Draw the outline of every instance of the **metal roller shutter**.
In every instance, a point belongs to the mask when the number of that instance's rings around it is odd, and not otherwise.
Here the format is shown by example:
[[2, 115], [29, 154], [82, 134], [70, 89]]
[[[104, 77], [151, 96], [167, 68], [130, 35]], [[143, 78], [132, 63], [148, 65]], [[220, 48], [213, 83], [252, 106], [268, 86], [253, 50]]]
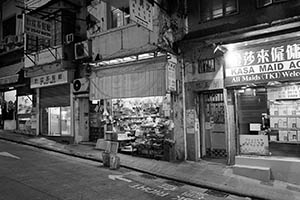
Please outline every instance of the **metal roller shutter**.
[[47, 107], [61, 107], [70, 106], [70, 84], [65, 84], [56, 86], [41, 88], [40, 91], [40, 106], [44, 108]]

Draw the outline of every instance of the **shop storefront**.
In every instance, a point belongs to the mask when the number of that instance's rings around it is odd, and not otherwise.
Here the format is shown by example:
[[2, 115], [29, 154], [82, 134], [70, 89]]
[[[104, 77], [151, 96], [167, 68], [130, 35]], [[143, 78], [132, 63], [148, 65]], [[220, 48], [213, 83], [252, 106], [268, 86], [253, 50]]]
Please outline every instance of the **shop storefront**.
[[72, 133], [71, 129], [72, 121], [71, 96], [71, 92], [70, 81], [72, 81], [73, 76], [71, 71], [63, 71], [40, 76], [32, 77], [31, 80], [31, 88], [36, 89], [37, 112], [31, 117], [37, 119], [38, 133], [39, 134], [46, 136], [72, 137]]
[[29, 82], [26, 78], [25, 80], [22, 69], [24, 65], [23, 61], [14, 64], [3, 67], [0, 70], [0, 101], [1, 105], [0, 112], [0, 129], [19, 131], [24, 133], [31, 134], [35, 131], [31, 126], [31, 115], [33, 103], [32, 99], [33, 91], [29, 87]]
[[[154, 58], [128, 63], [105, 67], [101, 67], [92, 73], [90, 80], [90, 99], [91, 103], [90, 110], [90, 130], [97, 128], [102, 130], [99, 137], [107, 140], [118, 141], [119, 145], [119, 152], [159, 159], [172, 160], [172, 149], [175, 143], [173, 131], [174, 127], [171, 100], [171, 88], [176, 89], [176, 85], [175, 74], [172, 74], [166, 55]], [[175, 64], [171, 67], [175, 67]]]
[[220, 53], [214, 51], [214, 46], [205, 44], [198, 43], [191, 46], [185, 43], [186, 52], [185, 50], [186, 80], [185, 84], [186, 92], [186, 120], [187, 142], [187, 159], [197, 161], [202, 159], [215, 162], [227, 163], [228, 155], [227, 133], [226, 129], [224, 97], [223, 93], [224, 89], [223, 71], [224, 59]]
[[300, 65], [300, 40], [293, 34], [276, 36], [253, 41], [249, 41], [237, 44], [232, 44], [225, 46], [228, 50], [225, 56], [226, 67], [225, 76], [225, 85], [228, 91], [228, 104], [234, 105], [235, 109], [235, 120], [232, 118], [231, 124], [235, 124], [236, 136], [237, 148], [236, 164], [241, 165], [257, 166], [269, 168], [274, 179], [297, 183], [299, 179], [300, 175], [294, 167], [299, 166], [300, 148]]

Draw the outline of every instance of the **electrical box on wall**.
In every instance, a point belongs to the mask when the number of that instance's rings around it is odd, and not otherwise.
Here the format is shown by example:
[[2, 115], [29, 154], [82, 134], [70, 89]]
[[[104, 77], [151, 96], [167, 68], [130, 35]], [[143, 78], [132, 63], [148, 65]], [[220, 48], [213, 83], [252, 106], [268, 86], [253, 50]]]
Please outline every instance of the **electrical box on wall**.
[[66, 44], [70, 44], [70, 43], [74, 42], [74, 34], [72, 33], [68, 34], [67, 33], [65, 40], [66, 40]]
[[73, 82], [73, 92], [74, 94], [83, 93], [88, 93], [89, 91], [89, 80], [86, 78], [82, 78], [78, 79], [75, 79]]
[[85, 40], [87, 41], [78, 42], [80, 43], [75, 43], [75, 58], [76, 60], [88, 58], [92, 56], [92, 44], [90, 40]]

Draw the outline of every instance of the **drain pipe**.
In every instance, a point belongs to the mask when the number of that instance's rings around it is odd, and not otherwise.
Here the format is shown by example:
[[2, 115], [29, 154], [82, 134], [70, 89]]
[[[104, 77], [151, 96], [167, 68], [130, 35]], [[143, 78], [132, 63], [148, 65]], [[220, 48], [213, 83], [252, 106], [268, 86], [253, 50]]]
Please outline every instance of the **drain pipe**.
[[187, 146], [186, 129], [186, 107], [185, 103], [186, 105], [185, 96], [185, 67], [183, 59], [183, 56], [181, 59], [181, 72], [182, 78], [181, 76], [182, 82], [182, 97], [183, 101], [182, 99], [183, 109], [183, 130], [184, 146], [184, 160], [187, 160]]

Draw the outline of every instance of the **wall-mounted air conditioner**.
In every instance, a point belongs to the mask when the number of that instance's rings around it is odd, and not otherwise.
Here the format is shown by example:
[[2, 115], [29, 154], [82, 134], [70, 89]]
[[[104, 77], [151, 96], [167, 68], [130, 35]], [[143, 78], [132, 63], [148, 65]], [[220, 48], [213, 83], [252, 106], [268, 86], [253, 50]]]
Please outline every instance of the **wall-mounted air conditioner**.
[[79, 59], [88, 58], [92, 56], [92, 44], [90, 40], [85, 40], [87, 41], [78, 42], [80, 43], [75, 43], [75, 59], [77, 60]]
[[88, 78], [78, 78], [80, 79], [75, 79], [73, 82], [73, 92], [74, 94], [79, 93], [85, 93], [89, 92], [89, 82]]
[[15, 35], [14, 38], [14, 43], [17, 45], [22, 45], [23, 43], [23, 35], [21, 34], [19, 35]]

